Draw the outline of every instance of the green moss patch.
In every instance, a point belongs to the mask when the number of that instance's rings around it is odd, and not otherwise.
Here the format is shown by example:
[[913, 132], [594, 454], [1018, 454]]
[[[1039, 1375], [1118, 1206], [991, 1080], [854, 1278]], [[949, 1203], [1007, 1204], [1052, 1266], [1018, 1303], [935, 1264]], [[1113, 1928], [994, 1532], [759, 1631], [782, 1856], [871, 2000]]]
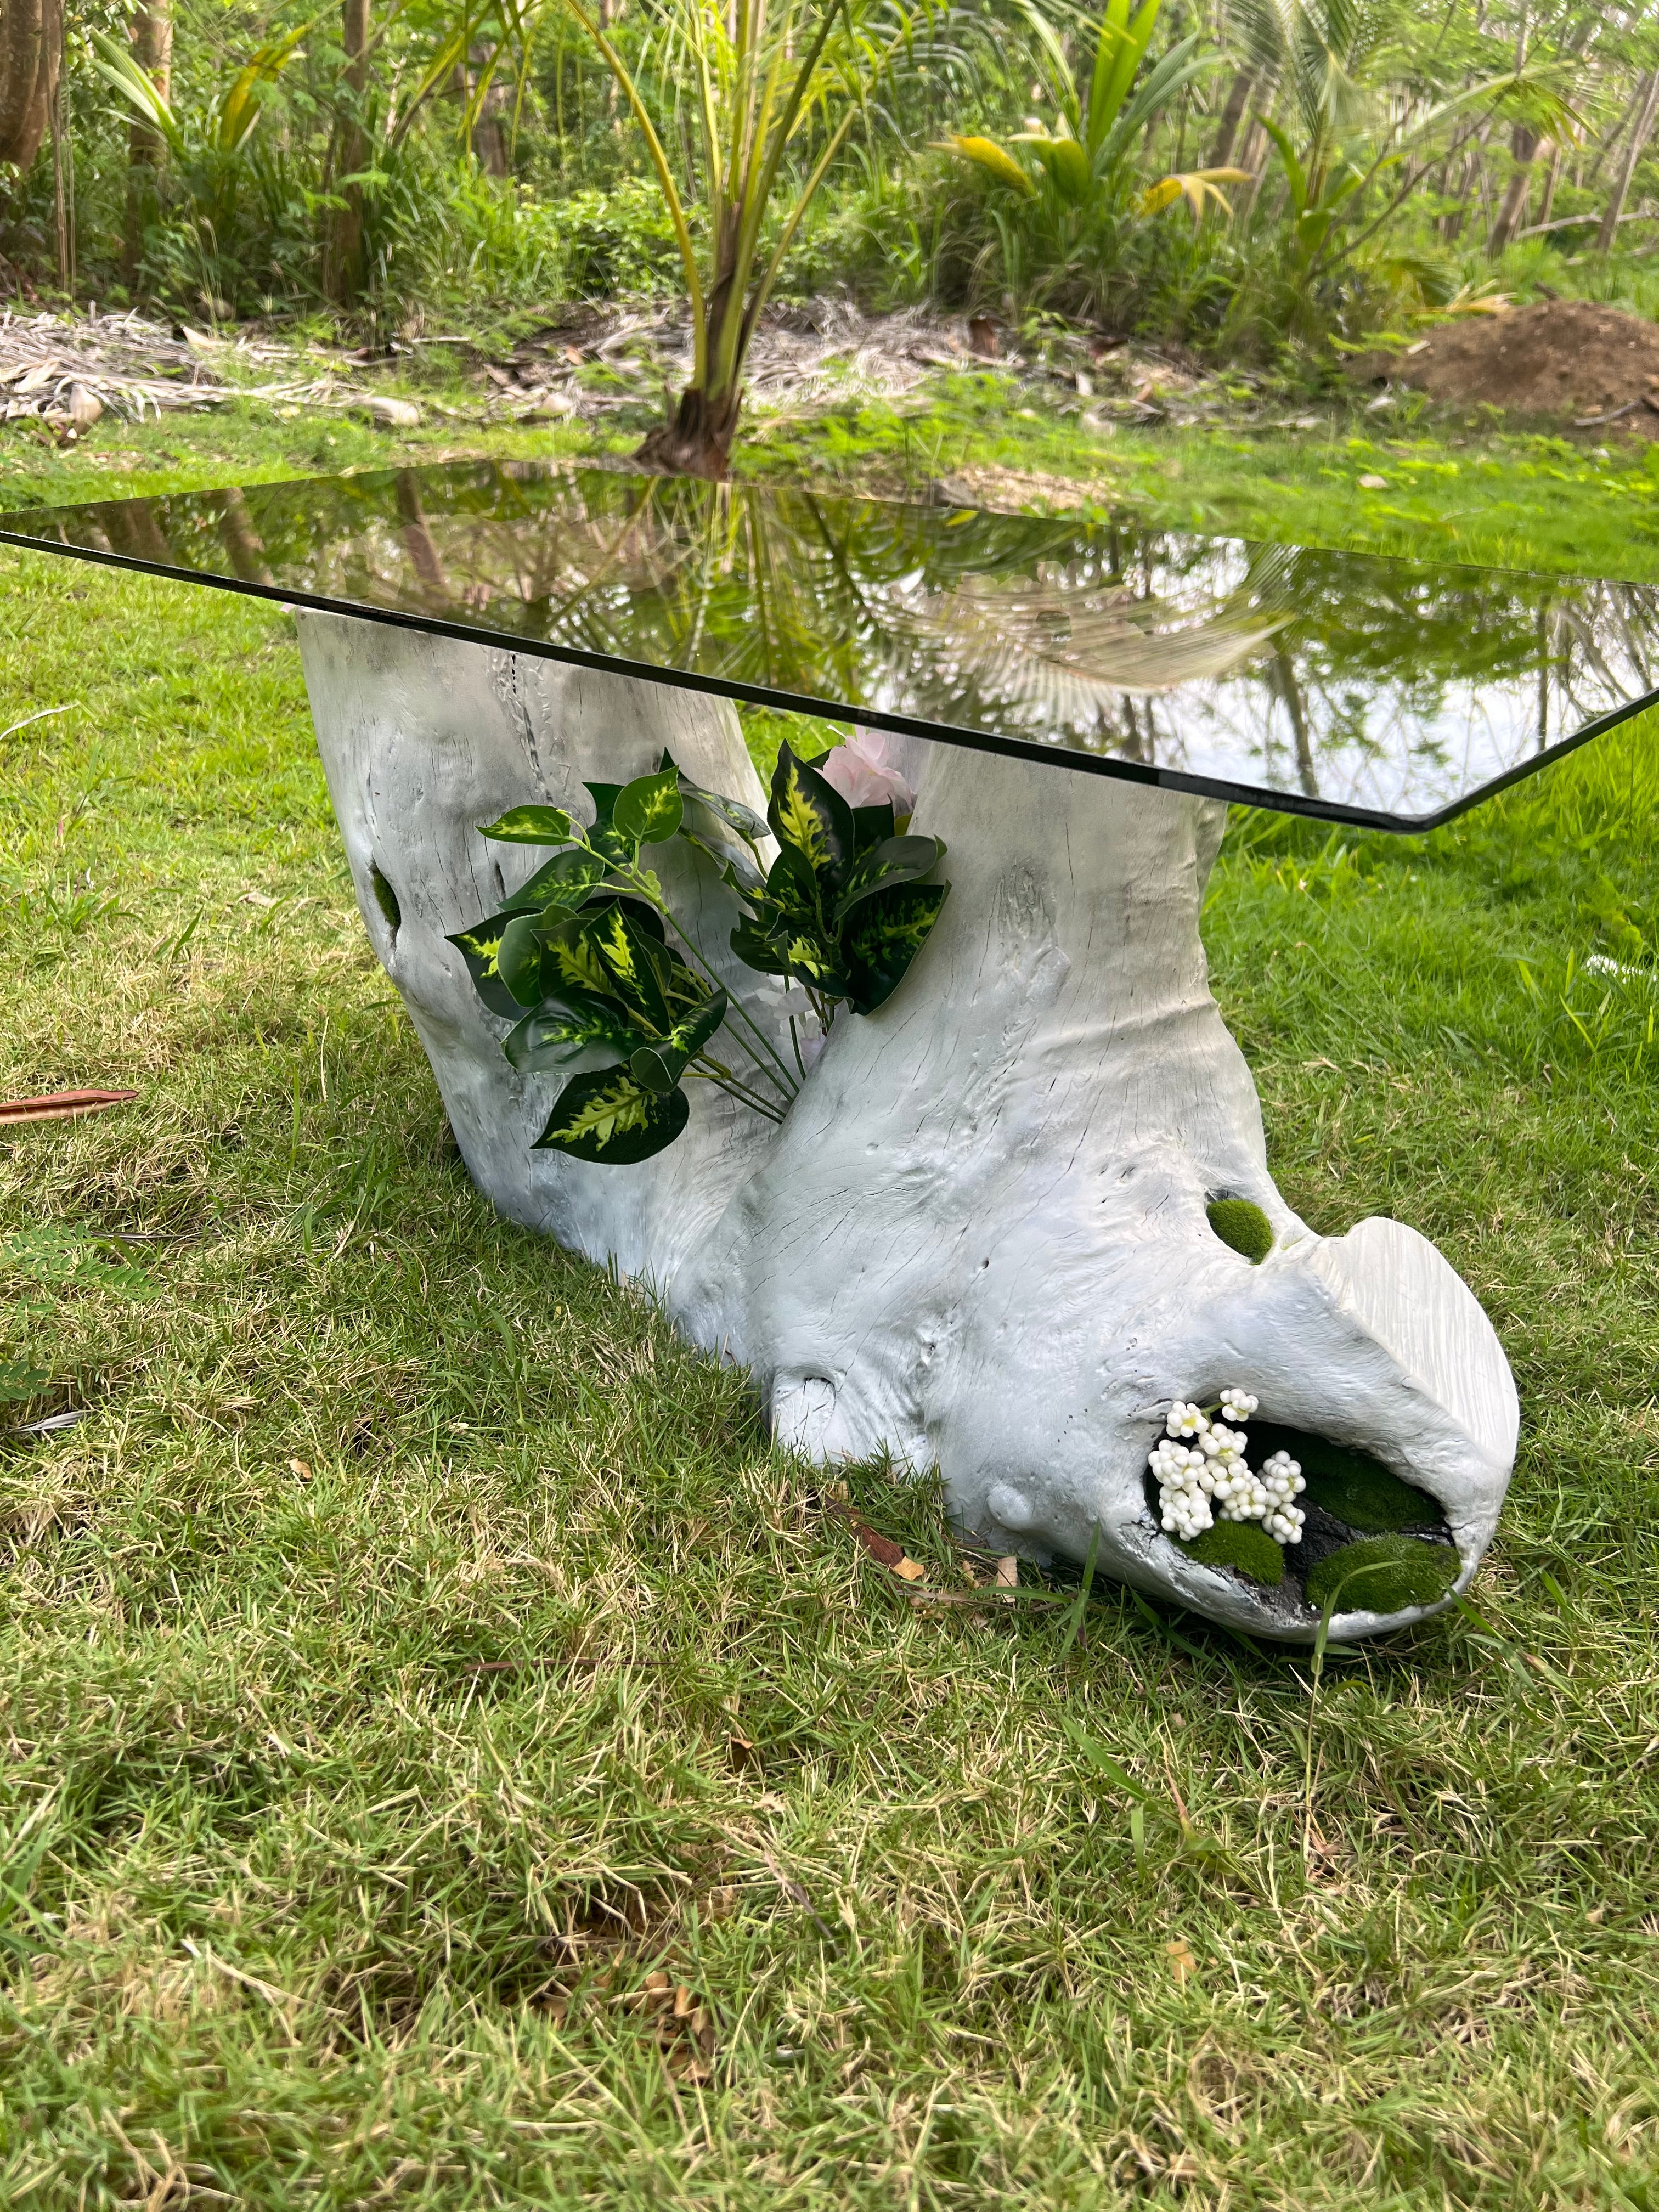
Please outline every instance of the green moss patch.
[[1431, 1604], [1444, 1595], [1456, 1578], [1461, 1563], [1455, 1548], [1398, 1535], [1387, 1535], [1346, 1547], [1323, 1558], [1310, 1572], [1306, 1586], [1309, 1602], [1321, 1610], [1334, 1600], [1338, 1610], [1391, 1613], [1413, 1606]]
[[1206, 1207], [1206, 1217], [1212, 1231], [1224, 1243], [1258, 1265], [1273, 1247], [1274, 1236], [1270, 1221], [1262, 1208], [1250, 1201], [1235, 1197], [1212, 1201]]
[[1441, 1507], [1428, 1493], [1401, 1480], [1370, 1455], [1291, 1429], [1252, 1421], [1249, 1425], [1250, 1464], [1259, 1467], [1275, 1451], [1285, 1450], [1300, 1464], [1307, 1487], [1299, 1503], [1316, 1505], [1347, 1526], [1369, 1534], [1385, 1534], [1413, 1528], [1438, 1528], [1443, 1521]]
[[1177, 1541], [1177, 1548], [1203, 1565], [1233, 1569], [1253, 1581], [1273, 1588], [1285, 1577], [1284, 1554], [1279, 1544], [1256, 1522], [1219, 1522], [1189, 1541]]

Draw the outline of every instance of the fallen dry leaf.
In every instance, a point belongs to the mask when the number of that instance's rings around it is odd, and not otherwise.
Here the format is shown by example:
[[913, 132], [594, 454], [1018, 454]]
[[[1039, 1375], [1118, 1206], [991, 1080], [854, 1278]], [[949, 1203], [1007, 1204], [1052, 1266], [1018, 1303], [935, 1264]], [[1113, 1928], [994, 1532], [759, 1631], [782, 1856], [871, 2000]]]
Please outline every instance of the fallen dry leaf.
[[1185, 1939], [1178, 1938], [1166, 1943], [1165, 1949], [1177, 1986], [1182, 1986], [1198, 1972], [1198, 1962], [1194, 1954]]
[[915, 1582], [922, 1578], [927, 1571], [923, 1564], [906, 1555], [902, 1555], [892, 1564], [891, 1571], [900, 1578], [907, 1582]]
[[301, 1480], [308, 1482], [313, 1480], [313, 1470], [308, 1463], [297, 1458], [293, 1458], [289, 1463], [290, 1472]]
[[130, 1103], [139, 1096], [137, 1091], [82, 1089], [0, 1103], [0, 1124], [30, 1122], [57, 1118], [75, 1118]]
[[850, 1525], [857, 1539], [879, 1564], [890, 1568], [896, 1568], [905, 1557], [902, 1546], [872, 1529], [854, 1516], [850, 1517]]
[[735, 1771], [761, 1771], [763, 1763], [753, 1741], [733, 1731], [727, 1738], [727, 1752], [728, 1762]]

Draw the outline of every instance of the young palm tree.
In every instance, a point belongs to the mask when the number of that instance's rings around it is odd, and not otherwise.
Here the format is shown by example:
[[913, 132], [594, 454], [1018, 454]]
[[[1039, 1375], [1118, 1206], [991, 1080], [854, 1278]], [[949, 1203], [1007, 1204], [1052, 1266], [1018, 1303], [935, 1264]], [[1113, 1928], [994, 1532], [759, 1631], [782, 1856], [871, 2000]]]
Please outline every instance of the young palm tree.
[[[694, 338], [693, 374], [672, 418], [650, 434], [637, 456], [643, 466], [715, 480], [724, 477], [742, 403], [744, 367], [757, 322], [807, 209], [855, 122], [898, 63], [939, 34], [946, 19], [943, 0], [662, 0], [650, 41], [654, 72], [675, 114], [653, 117], [641, 76], [627, 66], [609, 32], [581, 0], [562, 1], [610, 69], [642, 136], [676, 238], [691, 309]], [[787, 187], [787, 212], [775, 236], [765, 237], [769, 209]], [[684, 137], [683, 173], [678, 178], [664, 140]]]

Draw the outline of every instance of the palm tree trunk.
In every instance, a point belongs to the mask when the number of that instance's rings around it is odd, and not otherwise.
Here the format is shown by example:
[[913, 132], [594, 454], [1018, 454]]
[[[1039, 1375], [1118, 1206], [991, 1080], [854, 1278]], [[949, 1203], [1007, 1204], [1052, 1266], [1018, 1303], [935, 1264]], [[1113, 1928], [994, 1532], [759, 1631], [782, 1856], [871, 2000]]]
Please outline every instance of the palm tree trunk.
[[[361, 114], [368, 81], [369, 0], [342, 0], [342, 40], [345, 63], [343, 85], [346, 96], [337, 130], [333, 166], [337, 179], [349, 179], [367, 167], [371, 149]], [[337, 306], [352, 307], [362, 295], [364, 281], [364, 200], [361, 184], [341, 182], [337, 193], [343, 204], [331, 211], [332, 219], [325, 252], [325, 289]]]
[[1530, 191], [1533, 163], [1542, 143], [1539, 134], [1518, 125], [1512, 132], [1512, 151], [1516, 162], [1488, 241], [1488, 258], [1498, 260], [1511, 243], [1523, 220]]
[[1632, 125], [1614, 191], [1605, 210], [1595, 241], [1595, 250], [1602, 254], [1611, 251], [1638, 166], [1646, 148], [1659, 102], [1659, 67], [1648, 73], [1639, 110]]
[[673, 419], [653, 429], [632, 457], [635, 466], [649, 472], [691, 476], [716, 483], [728, 475], [730, 450], [738, 420], [743, 395], [740, 386], [712, 395], [695, 385], [683, 392]]
[[[508, 85], [498, 70], [484, 93], [473, 124], [471, 149], [485, 173], [501, 179], [509, 174], [510, 166], [507, 131]], [[481, 71], [488, 58], [488, 49], [482, 43], [472, 49], [472, 67]]]
[[0, 0], [0, 161], [26, 171], [32, 164], [47, 133], [61, 60], [63, 29], [60, 0]]
[[1242, 67], [1236, 72], [1218, 121], [1216, 137], [1208, 158], [1208, 167], [1221, 167], [1230, 165], [1239, 128], [1256, 82], [1257, 72], [1251, 67]]
[[64, 74], [60, 68], [52, 86], [49, 112], [54, 191], [54, 212], [58, 288], [67, 299], [74, 299], [76, 267], [72, 149], [64, 111]]
[[1564, 163], [1565, 146], [1561, 140], [1552, 142], [1549, 167], [1547, 172], [1543, 192], [1537, 215], [1537, 227], [1541, 228], [1549, 223]]
[[[165, 160], [166, 141], [149, 121], [136, 116], [130, 127], [126, 194], [123, 239], [122, 264], [124, 277], [130, 286], [137, 276], [142, 261], [145, 231], [155, 219], [158, 200], [158, 178]], [[170, 97], [170, 66], [173, 32], [172, 0], [149, 0], [133, 19], [131, 33], [134, 60], [151, 79], [164, 100]]]

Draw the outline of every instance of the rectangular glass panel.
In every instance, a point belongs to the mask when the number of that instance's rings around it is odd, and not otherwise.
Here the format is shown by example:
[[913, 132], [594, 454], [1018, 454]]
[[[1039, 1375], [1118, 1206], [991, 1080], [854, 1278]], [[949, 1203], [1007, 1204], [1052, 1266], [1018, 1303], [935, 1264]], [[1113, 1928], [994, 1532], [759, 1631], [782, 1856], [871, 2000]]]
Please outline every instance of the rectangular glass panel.
[[1132, 520], [1082, 521], [525, 463], [474, 462], [0, 515], [0, 538], [712, 690], [735, 696], [1318, 816], [1401, 830], [1427, 827], [1652, 701], [1657, 682], [1656, 588], [1171, 532]]

